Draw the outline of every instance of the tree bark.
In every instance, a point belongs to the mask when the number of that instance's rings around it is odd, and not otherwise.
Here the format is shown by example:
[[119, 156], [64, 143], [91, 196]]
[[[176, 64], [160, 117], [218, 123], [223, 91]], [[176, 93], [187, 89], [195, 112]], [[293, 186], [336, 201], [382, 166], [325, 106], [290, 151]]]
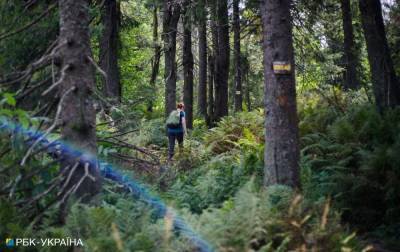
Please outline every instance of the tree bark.
[[245, 97], [247, 109], [247, 111], [251, 111], [252, 110], [251, 103], [251, 91], [249, 73], [250, 70], [249, 67], [247, 59], [245, 66], [242, 62], [242, 75], [244, 80], [245, 86]]
[[104, 96], [111, 99], [115, 102], [121, 102], [121, 91], [120, 78], [118, 64], [118, 57], [119, 35], [119, 9], [117, 5], [117, 0], [105, 0], [101, 15], [101, 18], [104, 29], [100, 41], [100, 66], [105, 73], [106, 73], [107, 77], [103, 82], [103, 92]]
[[[60, 63], [60, 67], [65, 75], [61, 83], [61, 95], [64, 96], [61, 113], [61, 138], [75, 147], [86, 152], [96, 154], [96, 116], [93, 104], [92, 92], [95, 87], [95, 78], [94, 67], [91, 62], [92, 54], [90, 46], [89, 27], [89, 1], [85, 0], [59, 0], [60, 26], [60, 32], [59, 39], [60, 47], [59, 51]], [[101, 183], [98, 166], [97, 162], [87, 160], [82, 156], [79, 161], [80, 165], [71, 175], [71, 177], [63, 194], [64, 195], [69, 189], [78, 184], [85, 174], [85, 165], [88, 165], [88, 169], [89, 173], [94, 179], [86, 177], [75, 192], [75, 196], [79, 198], [88, 199], [99, 191], [101, 187]], [[69, 174], [76, 161], [63, 159], [61, 163], [62, 172], [67, 168], [66, 174]]]
[[208, 107], [207, 120], [207, 125], [210, 129], [213, 126], [214, 118], [213, 119], [214, 111], [214, 64], [215, 61], [212, 55], [210, 54], [208, 57], [208, 70], [209, 68], [208, 75]]
[[206, 19], [207, 15], [205, 9], [206, 11], [204, 0], [199, 0], [202, 7], [201, 14], [199, 18], [198, 30], [199, 36], [199, 74], [198, 97], [198, 111], [200, 115], [207, 119], [207, 32]]
[[386, 108], [396, 106], [400, 104], [400, 89], [398, 80], [395, 73], [387, 40], [382, 14], [381, 4], [380, 0], [359, 0], [359, 6], [361, 15], [361, 19], [367, 46], [368, 58], [371, 70], [374, 93], [377, 107], [381, 112]]
[[176, 45], [177, 25], [179, 20], [180, 14], [180, 5], [176, 1], [170, 0], [165, 0], [163, 4], [163, 34], [162, 34], [164, 45], [164, 49], [165, 71], [164, 75], [165, 81], [165, 116], [168, 117], [169, 113], [175, 109], [176, 103], [176, 80], [177, 76], [176, 69]]
[[228, 9], [228, 4], [227, 0], [217, 0], [217, 23], [218, 45], [218, 50], [216, 56], [215, 54], [216, 59], [215, 98], [215, 120], [220, 120], [224, 116], [228, 115], [228, 89], [229, 67], [230, 50], [229, 39], [229, 32]]
[[183, 49], [183, 60], [184, 82], [184, 94], [183, 98], [185, 106], [186, 120], [186, 125], [188, 129], [193, 129], [193, 69], [194, 63], [192, 51], [192, 38], [191, 29], [192, 27], [191, 22], [191, 18], [188, 12], [187, 12], [190, 7], [190, 0], [185, 0], [183, 4]]
[[[262, 5], [263, 40], [264, 58], [265, 100], [265, 114], [266, 118], [265, 125], [266, 130], [265, 139], [265, 174], [264, 181], [265, 185], [280, 184], [284, 184], [293, 187], [297, 187], [300, 185], [299, 176], [299, 153], [298, 122], [296, 102], [296, 98], [294, 62], [294, 53], [292, 37], [292, 24], [290, 12], [291, 0], [263, 0]], [[284, 62], [291, 65], [289, 70], [278, 73], [273, 70], [274, 63]]]
[[210, 24], [211, 28], [212, 46], [211, 50], [213, 55], [209, 58], [209, 73], [210, 71], [209, 81], [212, 85], [209, 85], [209, 114], [210, 122], [209, 127], [213, 127], [215, 123], [216, 117], [216, 83], [217, 61], [217, 57], [219, 48], [218, 35], [218, 29], [217, 6], [217, 1], [211, 1], [210, 4], [211, 20]]
[[345, 70], [344, 77], [345, 81], [344, 85], [345, 89], [356, 89], [360, 87], [359, 82], [357, 76], [357, 56], [355, 52], [354, 34], [353, 29], [352, 18], [351, 5], [350, 0], [341, 0], [342, 19], [342, 23], [344, 35], [344, 48], [345, 66]]
[[[156, 94], [156, 84], [157, 76], [159, 72], [160, 59], [161, 55], [161, 47], [158, 40], [158, 15], [157, 6], [154, 6], [153, 11], [153, 39], [154, 53], [154, 57], [152, 60], [152, 69], [150, 81], [150, 86], [152, 90], [152, 94]], [[153, 110], [154, 96], [152, 96], [147, 108], [148, 112], [152, 112]]]
[[239, 4], [239, 0], [233, 0], [233, 21], [234, 43], [234, 63], [235, 75], [234, 79], [235, 87], [235, 97], [234, 101], [235, 109], [236, 112], [242, 111], [242, 102], [243, 98], [242, 89], [242, 79], [241, 60], [240, 37], [240, 21]]

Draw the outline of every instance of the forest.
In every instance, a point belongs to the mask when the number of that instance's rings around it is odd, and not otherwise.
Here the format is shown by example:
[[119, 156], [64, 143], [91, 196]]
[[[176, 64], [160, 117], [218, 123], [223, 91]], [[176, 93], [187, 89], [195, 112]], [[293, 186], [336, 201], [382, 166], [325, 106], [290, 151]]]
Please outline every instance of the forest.
[[303, 252], [400, 252], [400, 0], [14, 0], [0, 0], [0, 251], [73, 251], [268, 252], [298, 251]]

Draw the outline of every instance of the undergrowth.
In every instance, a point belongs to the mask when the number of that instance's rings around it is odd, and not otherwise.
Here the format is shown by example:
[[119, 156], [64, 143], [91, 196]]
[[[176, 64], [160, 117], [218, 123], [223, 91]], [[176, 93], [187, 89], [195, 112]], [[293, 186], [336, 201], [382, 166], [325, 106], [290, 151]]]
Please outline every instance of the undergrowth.
[[[302, 196], [283, 186], [263, 187], [264, 128], [262, 111], [246, 112], [223, 118], [214, 129], [207, 130], [202, 122], [195, 122], [198, 127], [185, 139], [185, 148], [177, 151], [173, 164], [161, 167], [162, 173], [155, 173], [156, 183], [152, 185], [169, 205], [173, 205], [189, 224], [219, 251], [361, 251], [364, 247], [358, 237], [378, 237], [394, 248], [399, 247], [400, 219], [400, 110], [390, 110], [381, 116], [372, 105], [339, 103], [338, 108], [317, 103], [312, 106], [302, 108], [300, 112]], [[182, 237], [167, 229], [168, 223], [163, 219], [156, 220], [146, 205], [113, 187], [107, 187], [92, 205], [72, 204], [65, 226], [55, 222], [57, 212], [53, 210], [46, 211], [42, 220], [33, 226], [31, 217], [41, 213], [41, 204], [47, 203], [52, 197], [46, 198], [30, 211], [30, 217], [23, 219], [21, 209], [14, 207], [7, 194], [0, 197], [0, 233], [2, 237], [32, 236], [61, 237], [82, 237], [89, 251], [188, 251], [191, 245]], [[133, 133], [125, 136], [127, 142], [147, 148], [157, 154], [162, 161], [166, 154], [167, 141], [163, 119], [152, 119], [139, 122], [133, 128]], [[25, 152], [20, 145], [21, 139], [17, 135], [0, 140], [1, 146], [9, 146], [12, 154], [2, 157], [1, 180], [5, 187], [9, 177], [14, 181], [18, 180], [18, 170], [10, 168], [6, 165], [20, 159]], [[40, 192], [45, 190], [46, 183], [55, 176], [57, 165], [51, 164], [48, 170], [44, 169], [28, 182]], [[99, 148], [99, 155], [104, 158], [114, 153], [129, 153], [129, 148], [108, 147], [104, 141]], [[118, 134], [115, 126], [102, 125], [99, 129], [98, 138], [105, 138]], [[44, 161], [30, 160], [28, 172], [32, 169], [41, 169], [51, 161], [47, 156]], [[10, 115], [19, 120], [30, 122], [26, 113], [14, 112]], [[29, 196], [29, 192], [17, 191], [14, 196], [20, 199]]]

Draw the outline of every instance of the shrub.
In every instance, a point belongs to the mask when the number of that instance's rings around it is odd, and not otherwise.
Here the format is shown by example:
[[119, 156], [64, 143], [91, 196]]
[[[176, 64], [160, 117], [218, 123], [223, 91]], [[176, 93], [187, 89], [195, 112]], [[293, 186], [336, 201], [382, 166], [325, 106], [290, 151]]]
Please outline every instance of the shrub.
[[400, 153], [400, 110], [391, 110], [380, 116], [373, 106], [354, 106], [349, 108], [347, 112], [338, 118], [331, 125], [322, 125], [326, 130], [322, 132], [307, 135], [302, 138], [303, 151], [302, 166], [303, 182], [306, 195], [314, 200], [330, 194], [335, 200], [335, 206], [343, 212], [343, 219], [357, 226], [365, 231], [370, 231], [380, 225], [395, 226], [400, 222], [400, 208], [398, 202], [400, 202], [400, 159], [398, 153]]
[[198, 214], [204, 209], [211, 206], [216, 207], [220, 206], [226, 200], [233, 196], [241, 186], [243, 186], [253, 175], [256, 179], [256, 184], [260, 187], [262, 182], [263, 174], [263, 149], [261, 145], [257, 150], [249, 150], [233, 153], [232, 152], [219, 155], [207, 160], [203, 165], [188, 172], [180, 173], [176, 181], [172, 186], [169, 195], [173, 197], [178, 206], [187, 207]]
[[[184, 251], [184, 247], [190, 246], [181, 237], [172, 235], [169, 240], [165, 240], [165, 224], [163, 219], [158, 220], [153, 218], [151, 209], [139, 201], [133, 200], [129, 194], [126, 199], [122, 194], [109, 195], [111, 194], [102, 194], [103, 200], [102, 204], [95, 206], [84, 205], [77, 203], [73, 205], [66, 220], [65, 225], [59, 227], [49, 224], [56, 217], [50, 214], [45, 221], [35, 233], [31, 233], [32, 237], [56, 237], [63, 238], [68, 237], [75, 238], [79, 238], [83, 241], [86, 251]], [[45, 251], [52, 251], [51, 247], [42, 249]], [[59, 247], [56, 251], [62, 251]], [[70, 251], [67, 247], [64, 251]]]
[[137, 136], [135, 137], [134, 142], [140, 146], [145, 146], [154, 145], [154, 147], [166, 147], [168, 142], [167, 139], [166, 133], [166, 129], [164, 119], [160, 118], [158, 119], [154, 119], [146, 121], [141, 122], [140, 130]]
[[340, 225], [338, 215], [330, 209], [329, 203], [321, 204], [311, 204], [294, 193], [290, 188], [283, 186], [273, 186], [261, 191], [254, 190], [254, 184], [250, 181], [239, 191], [234, 198], [224, 202], [222, 208], [209, 208], [200, 215], [193, 215], [186, 212], [187, 219], [207, 240], [211, 242], [218, 251], [359, 251], [358, 242], [354, 239], [354, 235], [349, 233]]
[[261, 111], [256, 111], [252, 112], [247, 112], [239, 113], [234, 116], [228, 116], [223, 118], [218, 122], [217, 126], [205, 134], [204, 141], [206, 146], [212, 154], [220, 154], [234, 149], [238, 149], [242, 144], [261, 144], [264, 140], [264, 118]]

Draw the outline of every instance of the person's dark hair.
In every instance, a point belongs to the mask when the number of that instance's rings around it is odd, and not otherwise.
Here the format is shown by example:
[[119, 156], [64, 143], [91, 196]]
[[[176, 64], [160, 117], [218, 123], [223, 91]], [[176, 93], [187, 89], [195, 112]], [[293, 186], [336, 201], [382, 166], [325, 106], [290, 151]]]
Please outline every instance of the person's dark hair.
[[178, 103], [177, 105], [177, 109], [179, 109], [183, 110], [184, 108], [184, 104], [182, 103]]

